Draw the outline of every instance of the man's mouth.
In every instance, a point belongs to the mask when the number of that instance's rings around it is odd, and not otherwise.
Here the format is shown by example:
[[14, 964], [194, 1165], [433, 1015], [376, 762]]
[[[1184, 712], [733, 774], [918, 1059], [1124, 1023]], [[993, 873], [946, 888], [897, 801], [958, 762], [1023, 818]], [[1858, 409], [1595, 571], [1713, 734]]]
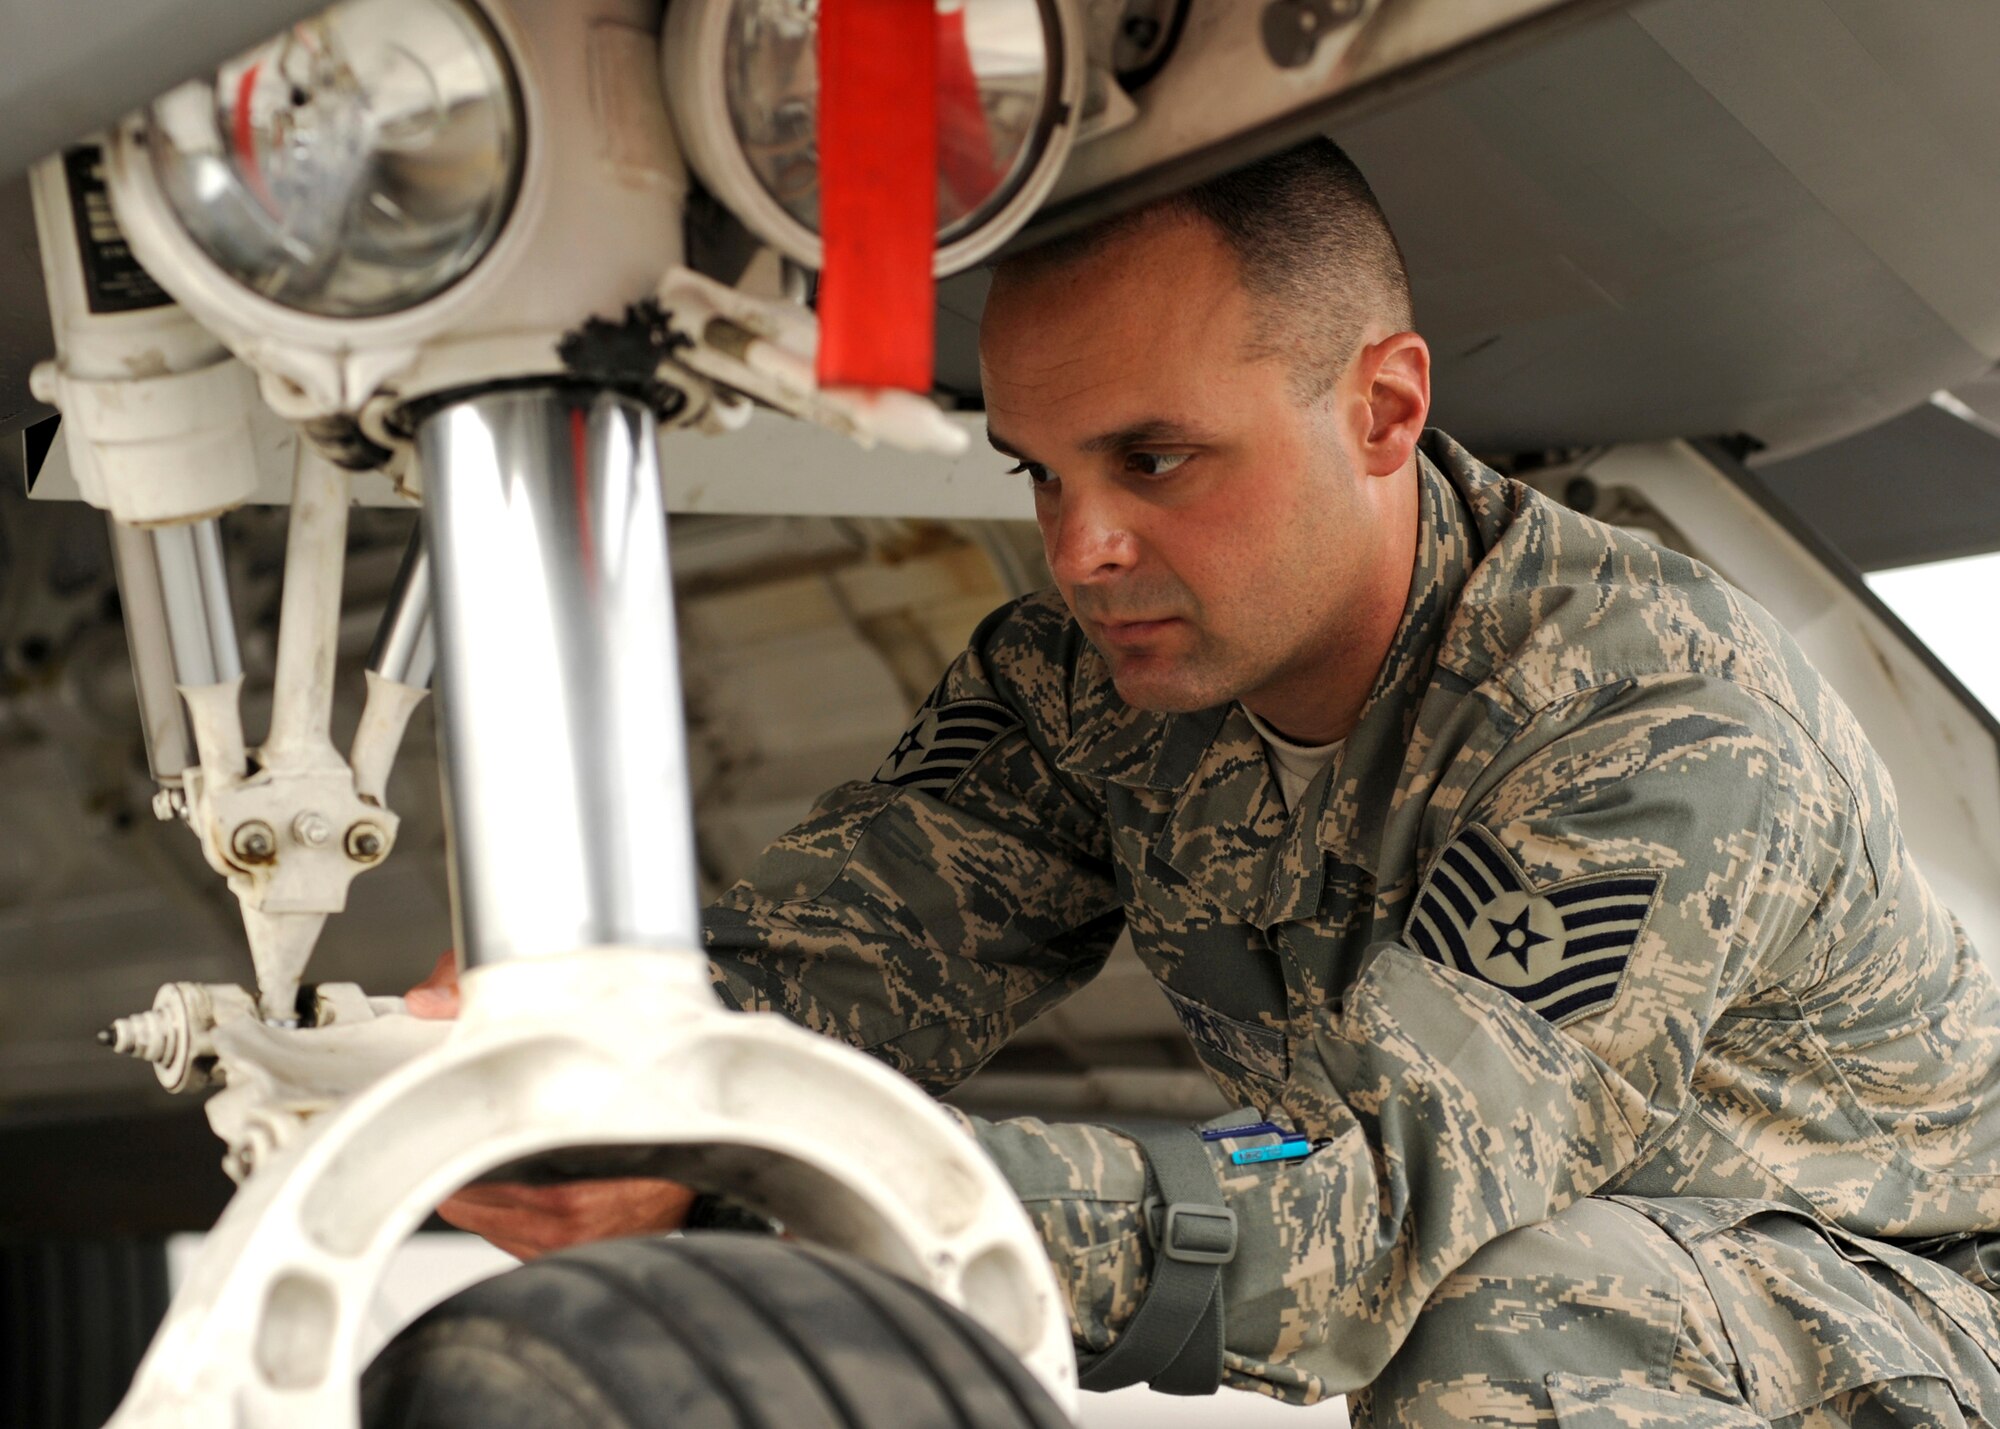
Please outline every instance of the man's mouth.
[[1150, 619], [1099, 619], [1094, 622], [1103, 641], [1116, 646], [1128, 646], [1143, 643], [1178, 622], [1178, 617], [1162, 617]]

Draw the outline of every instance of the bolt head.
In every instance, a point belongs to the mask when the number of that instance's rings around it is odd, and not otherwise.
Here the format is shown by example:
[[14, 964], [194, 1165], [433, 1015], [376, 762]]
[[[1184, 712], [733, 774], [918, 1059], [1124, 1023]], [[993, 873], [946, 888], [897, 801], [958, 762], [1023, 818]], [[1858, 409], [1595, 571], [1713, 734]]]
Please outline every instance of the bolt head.
[[310, 847], [319, 847], [328, 840], [332, 832], [331, 824], [317, 812], [307, 811], [299, 814], [294, 820], [293, 831], [300, 843]]
[[373, 862], [381, 858], [386, 851], [387, 843], [386, 837], [378, 826], [364, 822], [352, 826], [346, 835], [345, 846], [349, 856], [359, 862]]
[[249, 820], [237, 827], [231, 840], [231, 849], [239, 860], [251, 863], [269, 862], [275, 857], [277, 849], [276, 836], [270, 825], [260, 820]]

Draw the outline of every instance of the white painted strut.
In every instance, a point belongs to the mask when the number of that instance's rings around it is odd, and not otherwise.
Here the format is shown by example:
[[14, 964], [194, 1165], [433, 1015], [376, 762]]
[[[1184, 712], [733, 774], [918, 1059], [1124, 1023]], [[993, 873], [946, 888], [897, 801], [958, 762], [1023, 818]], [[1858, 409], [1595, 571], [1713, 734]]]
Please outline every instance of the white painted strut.
[[[211, 866], [226, 877], [242, 906], [263, 1014], [276, 1022], [292, 1018], [302, 975], [327, 916], [343, 909], [352, 878], [387, 856], [399, 822], [379, 801], [379, 790], [357, 789], [355, 775], [329, 737], [349, 496], [347, 475], [315, 452], [299, 449], [285, 565], [272, 719], [253, 774], [248, 772], [238, 705], [241, 681], [232, 659], [193, 679], [183, 674], [180, 687], [190, 713], [201, 766], [185, 774], [190, 820]], [[190, 667], [182, 651], [219, 621], [213, 618], [190, 636], [174, 632], [176, 670]], [[198, 571], [214, 570], [202, 586], [221, 588], [218, 546]], [[385, 778], [391, 750], [374, 755], [370, 774]], [[171, 574], [168, 546], [160, 546], [162, 572]], [[226, 612], [226, 592], [209, 600]], [[169, 613], [191, 602], [169, 603]]]

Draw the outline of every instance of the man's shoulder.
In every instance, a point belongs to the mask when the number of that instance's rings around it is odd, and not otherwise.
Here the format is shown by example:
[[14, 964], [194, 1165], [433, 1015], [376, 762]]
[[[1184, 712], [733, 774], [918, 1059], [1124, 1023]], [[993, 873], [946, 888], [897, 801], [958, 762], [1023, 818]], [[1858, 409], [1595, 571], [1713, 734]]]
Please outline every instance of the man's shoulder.
[[1525, 485], [1487, 472], [1482, 480], [1459, 485], [1491, 539], [1462, 588], [1439, 654], [1439, 666], [1484, 689], [1524, 718], [1587, 690], [1681, 676], [1740, 687], [1796, 714], [1819, 705], [1823, 682], [1790, 636], [1762, 606], [1701, 561], [1640, 535], [1576, 512]]
[[1087, 642], [1057, 589], [1049, 588], [1018, 597], [988, 614], [974, 630], [966, 653], [947, 675], [939, 695], [945, 699], [983, 696], [1002, 700], [1047, 741], [1060, 747], [1073, 731], [1080, 708], [1092, 708], [1110, 688], [1108, 673], [1098, 652]]
[[1134, 786], [1172, 785], [1206, 744], [1223, 709], [1181, 716], [1143, 710], [1127, 704], [1117, 691], [1107, 662], [1081, 631], [1057, 590], [1049, 589], [1018, 598], [989, 615], [974, 632], [969, 649], [942, 691], [946, 699], [987, 690], [1013, 708], [1059, 769], [1071, 776]]
[[1465, 581], [1439, 647], [1438, 668], [1478, 700], [1495, 742], [1508, 743], [1532, 725], [1541, 739], [1563, 736], [1575, 744], [1587, 724], [1636, 718], [1638, 711], [1678, 728], [1712, 719], [1758, 724], [1804, 751], [1811, 748], [1849, 785], [1871, 826], [1894, 811], [1888, 780], [1857, 718], [1788, 632], [1754, 599], [1696, 558], [1572, 510], [1524, 485], [1483, 469], [1471, 477], [1447, 471], [1485, 545]]

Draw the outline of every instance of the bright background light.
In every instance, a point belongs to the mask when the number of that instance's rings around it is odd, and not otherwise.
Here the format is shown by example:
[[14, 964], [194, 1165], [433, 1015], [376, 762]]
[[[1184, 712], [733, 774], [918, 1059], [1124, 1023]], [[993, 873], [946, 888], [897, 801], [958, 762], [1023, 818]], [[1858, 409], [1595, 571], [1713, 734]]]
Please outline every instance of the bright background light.
[[1879, 572], [1865, 578], [1871, 588], [1990, 711], [2000, 715], [2000, 552]]

